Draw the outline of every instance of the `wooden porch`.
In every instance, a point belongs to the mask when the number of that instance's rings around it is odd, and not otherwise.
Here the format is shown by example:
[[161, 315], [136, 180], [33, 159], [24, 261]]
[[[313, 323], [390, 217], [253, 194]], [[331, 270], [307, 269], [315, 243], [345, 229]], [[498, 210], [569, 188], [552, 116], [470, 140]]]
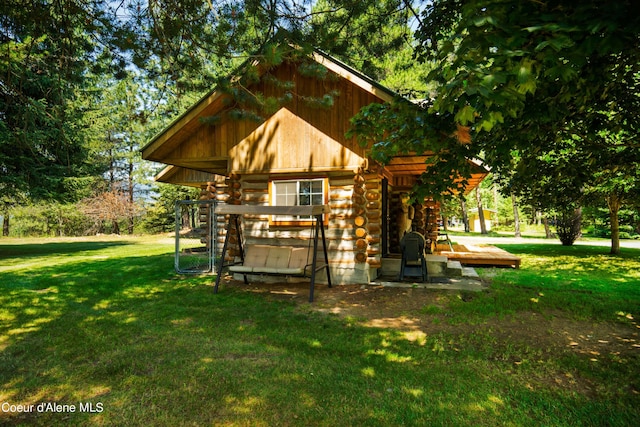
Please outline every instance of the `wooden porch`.
[[435, 252], [438, 255], [446, 256], [451, 261], [458, 261], [463, 265], [467, 266], [490, 267], [496, 266], [499, 267], [506, 267], [519, 268], [521, 262], [520, 258], [504, 250], [488, 244], [454, 244], [450, 247], [447, 243], [439, 243]]

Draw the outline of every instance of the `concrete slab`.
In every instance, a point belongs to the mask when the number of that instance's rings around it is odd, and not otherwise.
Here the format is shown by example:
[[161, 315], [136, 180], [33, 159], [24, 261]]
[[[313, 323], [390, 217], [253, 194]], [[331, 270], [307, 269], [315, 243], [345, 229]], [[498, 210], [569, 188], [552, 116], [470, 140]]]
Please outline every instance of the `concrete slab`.
[[482, 281], [481, 277], [479, 275], [473, 267], [462, 267], [462, 277], [468, 279], [480, 281]]
[[447, 276], [447, 264], [448, 260], [446, 256], [432, 255], [425, 255], [426, 265], [430, 276], [436, 277]]
[[425, 255], [425, 259], [428, 263], [429, 261], [433, 262], [442, 262], [446, 263], [448, 260], [448, 258], [446, 256], [430, 254], [426, 254], [428, 255]]
[[418, 288], [442, 290], [461, 290], [466, 291], [479, 292], [485, 289], [481, 280], [467, 278], [461, 277], [459, 278], [439, 278], [432, 282], [426, 282], [422, 283], [418, 282], [404, 282], [390, 281], [377, 279], [369, 284], [369, 286], [381, 286], [403, 288]]
[[436, 276], [430, 275], [428, 282], [423, 282], [407, 280], [399, 283], [397, 275], [383, 275], [369, 283], [370, 286], [381, 286], [405, 288], [417, 288], [447, 290], [459, 290], [479, 292], [486, 288], [474, 268], [470, 267], [461, 267], [461, 276], [453, 277]]
[[446, 276], [449, 277], [462, 277], [463, 275], [463, 269], [461, 263], [458, 261], [448, 261], [446, 267]]
[[462, 273], [463, 277], [469, 278], [472, 279], [481, 280], [480, 277], [476, 271], [473, 267], [463, 267], [462, 269]]
[[379, 270], [380, 275], [385, 276], [398, 275], [400, 271], [401, 262], [401, 258], [383, 258], [381, 267]]

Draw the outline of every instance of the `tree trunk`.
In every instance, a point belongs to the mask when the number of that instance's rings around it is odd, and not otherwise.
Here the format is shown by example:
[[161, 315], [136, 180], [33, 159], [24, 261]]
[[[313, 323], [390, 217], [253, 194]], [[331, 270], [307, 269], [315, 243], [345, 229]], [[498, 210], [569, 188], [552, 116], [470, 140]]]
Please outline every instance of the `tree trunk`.
[[8, 210], [4, 212], [3, 217], [3, 230], [2, 232], [3, 236], [8, 237], [10, 232], [10, 219]]
[[[128, 218], [128, 234], [132, 235], [134, 232], [134, 202], [134, 166], [134, 162], [131, 160], [129, 160], [128, 165], [127, 175], [128, 187], [128, 194], [129, 210], [130, 210]], [[130, 147], [130, 151], [132, 151], [134, 147]]]
[[[109, 166], [108, 170], [109, 182], [109, 190], [113, 190], [115, 186], [115, 165], [114, 152], [113, 148], [108, 149], [109, 161]], [[111, 133], [109, 133], [108, 138], [110, 145], [112, 145], [111, 140]]]
[[61, 208], [59, 208], [58, 211], [58, 236], [62, 237], [64, 234], [64, 224], [63, 213]]
[[514, 236], [519, 238], [520, 236], [521, 238], [520, 223], [518, 210], [518, 206], [515, 195], [512, 192], [511, 196], [514, 215], [514, 227], [515, 231]]
[[465, 232], [469, 232], [469, 223], [467, 210], [466, 205], [466, 203], [463, 197], [460, 198], [462, 217]]
[[443, 228], [445, 232], [448, 232], [448, 217], [444, 215], [442, 217]]
[[544, 215], [543, 220], [544, 227], [545, 231], [545, 235], [547, 239], [551, 239], [555, 238], [555, 237], [551, 231], [549, 224], [547, 215]]
[[485, 221], [484, 212], [482, 202], [480, 190], [479, 186], [475, 189], [478, 212], [478, 216], [480, 225], [481, 234], [483, 235], [487, 234], [486, 222]]
[[607, 198], [607, 202], [609, 209], [610, 220], [611, 242], [611, 246], [610, 253], [615, 255], [620, 254], [620, 247], [619, 224], [619, 215], [618, 215], [622, 202], [621, 198], [614, 194], [610, 194]]
[[494, 226], [499, 226], [500, 224], [498, 212], [499, 212], [499, 206], [498, 189], [496, 185], [494, 183], [493, 188], [494, 208], [496, 212], [495, 218], [494, 221]]

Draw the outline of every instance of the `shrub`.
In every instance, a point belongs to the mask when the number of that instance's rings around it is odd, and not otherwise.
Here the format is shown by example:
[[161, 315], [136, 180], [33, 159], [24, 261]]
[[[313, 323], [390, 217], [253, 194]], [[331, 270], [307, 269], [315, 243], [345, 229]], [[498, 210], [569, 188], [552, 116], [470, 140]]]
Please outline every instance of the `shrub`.
[[558, 215], [556, 228], [557, 234], [563, 246], [571, 246], [581, 234], [581, 219], [582, 217], [581, 208], [567, 210], [562, 212]]

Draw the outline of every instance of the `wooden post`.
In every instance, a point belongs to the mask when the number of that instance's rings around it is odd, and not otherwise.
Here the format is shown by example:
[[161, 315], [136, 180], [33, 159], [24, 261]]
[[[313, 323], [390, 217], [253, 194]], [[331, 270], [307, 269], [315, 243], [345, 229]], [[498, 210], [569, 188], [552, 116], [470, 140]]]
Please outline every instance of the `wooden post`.
[[[232, 222], [235, 226], [235, 229], [238, 242], [240, 257], [243, 263], [244, 261], [244, 253], [242, 245], [242, 239], [239, 221], [239, 215], [235, 214], [230, 214], [226, 237], [224, 243], [220, 259], [216, 273], [217, 274], [214, 289], [214, 293], [217, 294], [224, 264], [225, 257], [230, 239], [232, 231]], [[249, 284], [245, 273], [244, 278], [245, 284]]]
[[321, 214], [315, 216], [315, 223], [314, 244], [311, 276], [310, 281], [310, 285], [309, 302], [313, 302], [317, 260], [318, 238], [320, 233], [322, 237], [324, 258], [325, 258], [325, 268], [327, 276], [328, 287], [332, 287], [331, 281], [330, 272], [324, 227], [323, 215]]

